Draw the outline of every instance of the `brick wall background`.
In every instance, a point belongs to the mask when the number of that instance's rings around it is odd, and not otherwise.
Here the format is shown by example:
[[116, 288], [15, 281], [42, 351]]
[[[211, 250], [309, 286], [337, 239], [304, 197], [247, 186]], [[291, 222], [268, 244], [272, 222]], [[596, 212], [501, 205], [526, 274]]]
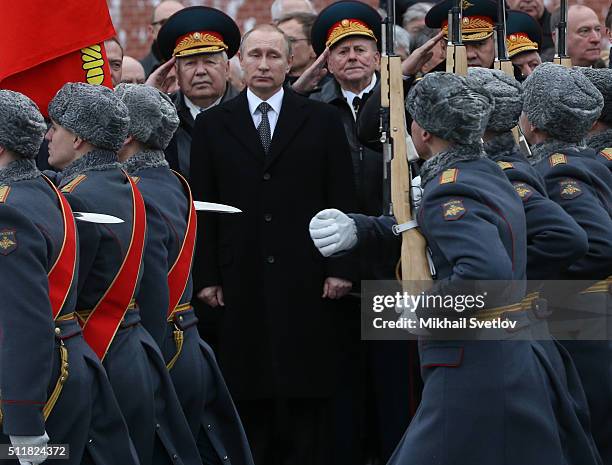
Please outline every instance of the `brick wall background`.
[[[160, 0], [107, 0], [113, 21], [120, 40], [124, 46], [126, 53], [139, 59], [143, 57], [148, 53], [150, 45], [147, 40], [147, 26], [151, 21], [153, 6], [157, 4]], [[273, 0], [182, 0], [186, 6], [204, 5], [213, 7], [224, 11], [235, 20], [243, 32], [249, 29], [258, 22], [270, 22], [270, 6]], [[570, 4], [578, 3], [587, 5], [594, 9], [602, 19], [602, 24], [611, 0], [579, 0], [570, 2]], [[313, 4], [318, 11], [335, 0], [313, 0]], [[364, 0], [373, 6], [378, 6], [378, 0]], [[546, 0], [547, 5], [558, 4], [558, 0]]]

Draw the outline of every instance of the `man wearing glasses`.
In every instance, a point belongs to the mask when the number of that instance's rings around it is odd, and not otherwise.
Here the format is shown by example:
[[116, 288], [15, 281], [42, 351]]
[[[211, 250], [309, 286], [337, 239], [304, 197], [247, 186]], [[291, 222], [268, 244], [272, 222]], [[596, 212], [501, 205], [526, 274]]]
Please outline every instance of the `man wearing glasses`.
[[181, 9], [185, 8], [180, 2], [173, 0], [164, 0], [157, 5], [154, 9], [151, 21], [147, 28], [147, 32], [148, 40], [151, 44], [151, 50], [148, 55], [140, 61], [144, 68], [146, 77], [148, 77], [160, 64], [158, 53], [156, 49], [156, 42], [159, 31], [168, 19], [168, 18]]
[[277, 24], [280, 29], [284, 32], [291, 44], [293, 55], [293, 62], [287, 77], [286, 81], [291, 84], [297, 80], [307, 68], [314, 63], [316, 56], [310, 41], [310, 35], [313, 24], [316, 18], [315, 14], [300, 12], [294, 12], [286, 15], [280, 18]]

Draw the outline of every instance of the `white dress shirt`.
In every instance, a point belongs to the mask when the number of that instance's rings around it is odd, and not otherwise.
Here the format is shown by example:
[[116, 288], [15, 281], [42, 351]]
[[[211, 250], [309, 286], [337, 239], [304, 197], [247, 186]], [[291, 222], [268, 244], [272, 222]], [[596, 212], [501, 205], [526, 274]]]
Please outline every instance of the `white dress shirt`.
[[223, 96], [222, 96], [216, 101], [213, 104], [206, 108], [202, 108], [196, 105], [189, 99], [184, 95], [183, 96], [186, 105], [190, 112], [194, 120], [195, 120], [198, 115], [202, 112], [207, 110], [219, 104]]
[[[267, 114], [271, 131], [271, 135], [273, 138], [274, 131], [277, 123], [281, 108], [284, 94], [284, 89], [281, 87], [275, 94], [265, 101], [271, 106]], [[259, 104], [265, 102], [257, 96], [249, 89], [247, 89], [247, 97], [249, 108], [249, 110], [256, 129], [261, 122], [262, 116], [258, 108]]]
[[353, 105], [353, 101], [355, 97], [362, 98], [364, 94], [371, 91], [375, 87], [377, 80], [376, 74], [373, 73], [371, 83], [358, 94], [352, 92], [341, 88], [341, 92], [348, 103], [354, 118], [356, 120], [357, 115], [356, 114]]

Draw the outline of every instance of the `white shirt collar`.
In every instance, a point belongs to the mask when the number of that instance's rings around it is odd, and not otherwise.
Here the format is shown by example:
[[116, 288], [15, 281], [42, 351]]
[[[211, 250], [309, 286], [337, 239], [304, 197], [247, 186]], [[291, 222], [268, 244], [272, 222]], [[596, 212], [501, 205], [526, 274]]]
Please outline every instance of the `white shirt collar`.
[[364, 88], [358, 95], [350, 91], [346, 90], [341, 87], [341, 91], [345, 99], [346, 99], [353, 114], [354, 118], [357, 118], [353, 106], [353, 101], [355, 97], [362, 98], [364, 94], [371, 91], [375, 86], [377, 82], [377, 77], [375, 73], [374, 73], [371, 80], [370, 84]]
[[[276, 93], [266, 100], [266, 101], [271, 107], [274, 112], [278, 115], [280, 114], [284, 93], [283, 87], [281, 87]], [[249, 89], [247, 89], [247, 97], [249, 108], [250, 114], [253, 116], [257, 110], [259, 104], [265, 101], [261, 99], [256, 95]]]
[[194, 120], [196, 119], [199, 114], [203, 111], [205, 111], [219, 104], [223, 96], [219, 97], [220, 98], [208, 107], [203, 109], [200, 107], [196, 105], [187, 97], [183, 94], [184, 99], [185, 103], [191, 114]]

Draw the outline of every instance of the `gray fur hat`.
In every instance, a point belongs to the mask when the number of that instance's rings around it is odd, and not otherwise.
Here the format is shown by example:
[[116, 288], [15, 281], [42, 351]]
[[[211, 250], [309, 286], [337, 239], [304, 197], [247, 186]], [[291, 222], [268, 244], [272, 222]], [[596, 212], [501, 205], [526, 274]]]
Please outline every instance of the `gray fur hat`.
[[58, 92], [49, 104], [49, 115], [57, 123], [98, 148], [114, 151], [118, 151], [127, 137], [129, 124], [129, 115], [127, 107], [115, 94], [111, 89], [103, 86], [80, 83], [66, 83]]
[[598, 119], [603, 106], [603, 97], [594, 85], [578, 70], [551, 63], [543, 63], [537, 67], [531, 75], [523, 82], [524, 96], [523, 109], [530, 123], [537, 128], [548, 133], [551, 137], [567, 142], [579, 142], [585, 137], [593, 124]]
[[20, 93], [8, 90], [0, 90], [0, 146], [5, 148], [24, 158], [36, 158], [44, 137], [47, 128], [44, 119], [35, 103], [28, 97]]
[[490, 93], [482, 88], [475, 80], [469, 80], [462, 76], [440, 72], [435, 72], [428, 74], [412, 88], [408, 96], [408, 110], [412, 118], [425, 130], [443, 139], [464, 145], [478, 143], [482, 137], [490, 114], [494, 107], [494, 100]]
[[179, 120], [175, 106], [167, 95], [152, 87], [138, 84], [121, 84], [115, 88], [115, 92], [128, 108], [130, 119], [129, 134], [150, 148], [162, 150], [166, 148], [179, 124]]
[[477, 81], [479, 85], [491, 93], [494, 99], [495, 111], [491, 113], [490, 117], [487, 124], [487, 130], [498, 132], [504, 132], [510, 130], [517, 125], [522, 109], [522, 96], [523, 92], [521, 84], [512, 77], [499, 70], [487, 69], [475, 67], [470, 67], [468, 71], [468, 79], [473, 79]]
[[599, 120], [612, 127], [612, 69], [608, 68], [597, 68], [577, 67], [577, 69], [583, 73], [600, 92], [604, 99], [604, 106], [600, 115]]

